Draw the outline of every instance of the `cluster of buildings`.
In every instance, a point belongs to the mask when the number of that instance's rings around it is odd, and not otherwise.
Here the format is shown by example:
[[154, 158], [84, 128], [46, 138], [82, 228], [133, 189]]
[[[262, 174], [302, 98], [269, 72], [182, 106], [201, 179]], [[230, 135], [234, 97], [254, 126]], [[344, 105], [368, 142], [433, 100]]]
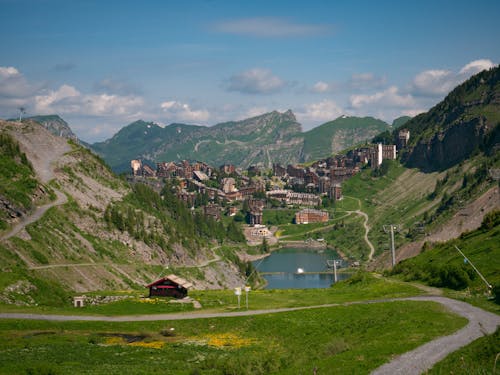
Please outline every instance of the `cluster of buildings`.
[[[387, 159], [397, 159], [397, 145], [370, 144], [351, 150], [344, 155], [337, 155], [318, 161], [307, 167], [295, 165], [282, 166], [278, 164], [273, 165], [272, 177], [257, 166], [250, 166], [246, 173], [229, 163], [216, 168], [199, 161], [192, 163], [185, 160], [181, 162], [158, 162], [155, 169], [139, 160], [131, 160], [131, 168], [134, 177], [155, 177], [165, 179], [175, 179], [178, 187], [178, 197], [192, 207], [201, 193], [209, 200], [204, 203], [204, 214], [219, 219], [222, 211], [221, 203], [230, 203], [247, 200], [248, 204], [248, 216], [250, 225], [262, 225], [262, 213], [267, 201], [278, 201], [284, 206], [298, 206], [307, 208], [296, 213], [296, 223], [304, 223], [328, 221], [328, 213], [314, 209], [320, 207], [324, 195], [333, 200], [342, 200], [342, 182], [358, 173], [363, 168], [367, 166], [376, 169]], [[398, 147], [405, 147], [409, 139], [409, 131], [405, 129], [399, 132]], [[229, 208], [227, 213], [232, 216], [238, 211], [233, 204]]]

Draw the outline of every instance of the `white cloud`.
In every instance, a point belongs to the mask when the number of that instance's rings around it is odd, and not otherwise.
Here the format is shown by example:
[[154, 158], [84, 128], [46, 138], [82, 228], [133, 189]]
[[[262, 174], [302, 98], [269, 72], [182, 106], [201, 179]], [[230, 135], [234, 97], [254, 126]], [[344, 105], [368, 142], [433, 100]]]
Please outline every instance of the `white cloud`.
[[468, 76], [470, 76], [474, 74], [476, 74], [484, 70], [493, 68], [495, 66], [491, 60], [487, 59], [480, 59], [471, 62], [467, 64], [460, 70], [460, 74], [464, 74]]
[[41, 87], [39, 86], [29, 84], [23, 75], [14, 67], [0, 67], [0, 102], [7, 99], [27, 102], [26, 98], [29, 96], [34, 94]]
[[19, 71], [16, 68], [12, 67], [0, 67], [0, 77], [4, 79], [20, 75]]
[[404, 95], [399, 93], [399, 89], [395, 86], [391, 86], [385, 90], [368, 95], [363, 94], [359, 95], [351, 95], [350, 99], [350, 103], [353, 108], [358, 109], [367, 106], [390, 107], [390, 108], [399, 107], [401, 108], [414, 106], [416, 104], [414, 98], [409, 94]]
[[248, 94], [269, 94], [277, 92], [286, 86], [286, 82], [272, 74], [271, 70], [267, 69], [254, 68], [232, 76], [229, 80], [227, 90], [240, 92]]
[[312, 91], [316, 93], [324, 93], [332, 90], [332, 85], [322, 81], [317, 81], [313, 86]]
[[478, 59], [480, 60], [475, 60], [463, 66], [457, 73], [449, 70], [427, 70], [420, 73], [415, 77], [412, 83], [412, 90], [416, 95], [429, 96], [443, 96], [447, 94], [457, 86], [472, 76], [486, 69], [489, 69], [495, 66], [491, 60], [487, 59]]
[[85, 95], [81, 93], [75, 88], [69, 85], [62, 85], [56, 90], [52, 90], [42, 95], [35, 96], [34, 100], [36, 112], [42, 114], [56, 113], [61, 115], [68, 114], [74, 114], [90, 116], [125, 116], [137, 111], [143, 106], [144, 102], [141, 97], [131, 96], [124, 96], [104, 94], [89, 94]]
[[219, 32], [231, 34], [259, 37], [299, 37], [329, 34], [333, 28], [329, 25], [307, 24], [296, 23], [286, 19], [271, 17], [257, 17], [255, 18], [249, 18], [230, 21], [221, 22], [215, 25], [214, 29]]
[[421, 95], [440, 95], [445, 94], [452, 90], [457, 84], [457, 79], [455, 74], [450, 71], [446, 70], [428, 70], [418, 74], [413, 81], [413, 87], [415, 92]]
[[297, 114], [298, 121], [302, 123], [312, 124], [316, 124], [333, 120], [346, 112], [334, 101], [325, 99], [320, 102], [308, 104], [301, 110], [297, 111], [296, 116]]
[[206, 110], [202, 109], [196, 110], [192, 109], [188, 104], [177, 101], [165, 101], [160, 105], [163, 112], [169, 117], [169, 121], [182, 121], [199, 122], [203, 122], [207, 121], [210, 117], [210, 112]]
[[268, 69], [255, 68], [233, 75], [228, 81], [227, 91], [237, 91], [246, 94], [271, 94], [279, 91], [287, 84], [282, 79], [276, 76]]
[[[67, 85], [63, 85], [58, 89], [54, 91], [50, 91], [44, 95], [39, 95], [35, 96], [35, 111], [42, 114], [53, 113], [61, 113], [74, 112], [77, 110], [74, 108], [69, 111], [69, 106], [71, 103], [73, 101], [68, 99], [78, 98], [81, 94], [74, 87]], [[74, 106], [78, 104], [76, 101], [73, 105]], [[60, 110], [56, 110], [57, 107]]]

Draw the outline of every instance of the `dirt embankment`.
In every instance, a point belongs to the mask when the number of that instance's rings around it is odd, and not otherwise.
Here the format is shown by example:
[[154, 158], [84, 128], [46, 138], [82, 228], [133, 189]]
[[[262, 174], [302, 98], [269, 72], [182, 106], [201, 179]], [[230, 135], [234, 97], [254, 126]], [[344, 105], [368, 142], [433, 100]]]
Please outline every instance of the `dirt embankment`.
[[[448, 222], [434, 232], [426, 234], [425, 239], [410, 243], [396, 249], [396, 263], [419, 254], [425, 242], [444, 242], [459, 237], [463, 232], [475, 230], [480, 227], [485, 215], [493, 210], [500, 210], [500, 190], [497, 185], [487, 191], [476, 200], [469, 203], [458, 211]], [[374, 270], [386, 269], [392, 265], [392, 260], [388, 251], [369, 264], [369, 269]]]
[[51, 134], [43, 127], [31, 121], [27, 121], [22, 123], [1, 121], [0, 128], [4, 129], [16, 139], [20, 146], [21, 151], [25, 153], [41, 181], [45, 184], [54, 177], [54, 165], [65, 153], [70, 151], [71, 147], [68, 143], [67, 139], [55, 136]]

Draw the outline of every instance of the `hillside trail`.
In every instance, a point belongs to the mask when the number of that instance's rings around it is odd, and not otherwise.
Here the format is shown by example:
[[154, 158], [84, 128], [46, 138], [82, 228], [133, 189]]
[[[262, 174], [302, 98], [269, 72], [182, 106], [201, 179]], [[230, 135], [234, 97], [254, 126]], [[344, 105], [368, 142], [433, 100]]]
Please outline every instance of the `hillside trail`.
[[433, 340], [411, 351], [405, 353], [378, 368], [371, 373], [373, 375], [391, 375], [395, 374], [408, 375], [418, 375], [423, 373], [430, 369], [437, 363], [444, 359], [448, 355], [482, 336], [494, 333], [500, 325], [500, 316], [468, 304], [464, 302], [444, 297], [432, 296], [423, 296], [421, 297], [408, 298], [407, 300], [426, 301], [431, 301], [439, 303], [443, 305], [450, 311], [467, 319], [469, 322], [466, 326], [453, 334]]
[[[119, 266], [119, 264], [112, 262], [100, 262], [96, 263], [90, 262], [85, 263], [62, 263], [36, 266], [32, 265], [27, 267], [32, 270], [50, 269], [62, 267], [83, 267], [106, 266]], [[201, 268], [206, 267], [211, 264], [217, 262], [221, 261], [222, 258], [216, 254], [213, 259], [209, 259], [191, 266], [185, 266], [182, 268]], [[217, 246], [217, 248], [221, 246]]]
[[[11, 133], [16, 139], [20, 146], [21, 151], [25, 153], [27, 157], [30, 161], [37, 176], [40, 181], [45, 184], [55, 177], [54, 168], [56, 164], [65, 153], [71, 151], [71, 147], [66, 139], [50, 135], [43, 127], [39, 126], [31, 128], [35, 135], [19, 132]], [[8, 232], [0, 236], [0, 242], [8, 239], [22, 231], [26, 226], [40, 219], [48, 209], [52, 207], [65, 204], [67, 201], [67, 196], [59, 190], [53, 188], [57, 197], [55, 201], [49, 203], [38, 207], [31, 213], [24, 217]], [[23, 123], [17, 123], [21, 127]], [[40, 141], [42, 139], [46, 140], [44, 142]]]
[[55, 206], [62, 205], [67, 202], [67, 196], [61, 192], [54, 189], [57, 196], [56, 200], [45, 205], [40, 206], [36, 208], [34, 212], [29, 215], [22, 218], [20, 222], [15, 225], [10, 231], [0, 237], [0, 242], [4, 241], [16, 235], [23, 230], [26, 226], [39, 220], [45, 213], [49, 209]]
[[330, 308], [360, 304], [387, 303], [402, 301], [429, 301], [441, 304], [449, 311], [467, 319], [469, 323], [463, 328], [450, 335], [437, 338], [397, 357], [373, 371], [372, 375], [391, 375], [395, 374], [416, 375], [424, 373], [451, 353], [485, 335], [494, 333], [500, 325], [500, 316], [483, 310], [464, 302], [441, 296], [420, 296], [412, 297], [350, 302], [339, 304], [328, 304], [311, 306], [262, 310], [249, 310], [233, 312], [202, 312], [120, 316], [59, 315], [53, 314], [0, 313], [0, 319], [18, 319], [60, 321], [83, 321], [116, 322], [161, 321], [240, 317], [322, 308]]
[[379, 273], [373, 272], [372, 275], [378, 279], [382, 279], [387, 282], [401, 284], [406, 284], [411, 285], [421, 290], [430, 296], [440, 296], [444, 295], [442, 289], [430, 286], [416, 282], [408, 282], [386, 277]]
[[370, 252], [368, 256], [368, 261], [372, 260], [375, 252], [375, 248], [369, 239], [368, 236], [369, 233], [371, 228], [368, 226], [368, 222], [369, 218], [368, 214], [362, 211], [361, 210], [361, 202], [358, 198], [347, 196], [345, 196], [345, 197], [353, 199], [357, 201], [358, 203], [358, 209], [354, 211], [344, 211], [350, 214], [354, 213], [355, 214], [362, 216], [364, 219], [363, 225], [365, 230], [364, 239], [364, 240], [370, 249]]

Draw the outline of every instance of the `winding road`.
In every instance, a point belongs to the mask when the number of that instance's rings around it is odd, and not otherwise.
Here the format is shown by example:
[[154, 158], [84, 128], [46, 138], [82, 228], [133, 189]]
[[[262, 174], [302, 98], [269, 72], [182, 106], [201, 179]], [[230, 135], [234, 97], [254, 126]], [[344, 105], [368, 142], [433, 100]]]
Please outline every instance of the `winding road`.
[[372, 375], [392, 375], [396, 374], [407, 375], [418, 375], [430, 369], [437, 363], [444, 359], [447, 355], [455, 351], [477, 339], [485, 335], [494, 333], [500, 325], [500, 316], [483, 310], [460, 301], [444, 297], [430, 296], [410, 298], [407, 300], [432, 301], [440, 303], [449, 310], [469, 320], [469, 323], [463, 328], [451, 335], [445, 336], [431, 341], [413, 350], [403, 354], [372, 372]]
[[417, 297], [375, 300], [371, 301], [351, 302], [340, 304], [329, 304], [303, 307], [231, 312], [205, 313], [201, 312], [124, 316], [95, 316], [11, 313], [0, 313], [0, 319], [20, 319], [62, 321], [96, 321], [119, 322], [154, 321], [166, 321], [196, 319], [219, 318], [242, 316], [249, 316], [311, 309], [359, 304], [405, 301], [432, 301], [444, 305], [448, 310], [469, 320], [466, 326], [453, 334], [435, 339], [413, 350], [399, 356], [388, 363], [374, 370], [372, 374], [376, 375], [395, 374], [416, 375], [424, 372], [431, 368], [449, 354], [470, 343], [476, 339], [485, 335], [494, 333], [500, 325], [500, 316], [470, 305], [464, 302], [440, 296], [421, 296]]
[[25, 217], [18, 223], [8, 232], [0, 238], [0, 241], [4, 241], [16, 235], [28, 225], [40, 219], [44, 215], [46, 211], [52, 207], [59, 205], [65, 204], [67, 201], [67, 196], [61, 192], [54, 189], [57, 196], [56, 200], [45, 205], [37, 207], [34, 212], [30, 215]]
[[368, 225], [368, 221], [369, 217], [368, 216], [365, 212], [358, 210], [354, 211], [347, 211], [350, 213], [354, 213], [356, 214], [364, 217], [364, 220], [363, 225], [365, 229], [364, 240], [370, 248], [370, 252], [368, 256], [368, 260], [372, 260], [375, 252], [375, 248], [371, 242], [368, 238], [368, 234], [370, 230], [370, 228]]
[[369, 216], [365, 212], [361, 211], [361, 201], [357, 198], [348, 196], [344, 196], [345, 198], [349, 198], [357, 201], [358, 203], [358, 210], [352, 211], [344, 211], [349, 214], [353, 214], [353, 213], [364, 217], [364, 220], [363, 225], [365, 229], [364, 240], [369, 247], [370, 248], [370, 252], [368, 256], [368, 261], [372, 260], [375, 252], [375, 249], [373, 245], [369, 239], [368, 236], [370, 229], [368, 225]]

